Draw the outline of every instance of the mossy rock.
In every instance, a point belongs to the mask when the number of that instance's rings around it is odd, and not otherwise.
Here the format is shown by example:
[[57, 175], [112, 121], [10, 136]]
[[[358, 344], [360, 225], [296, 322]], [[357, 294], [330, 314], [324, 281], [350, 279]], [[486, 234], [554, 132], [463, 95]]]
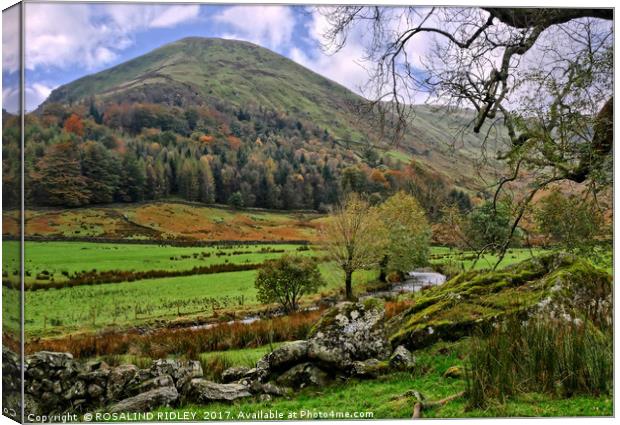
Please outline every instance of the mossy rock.
[[393, 347], [403, 345], [412, 350], [428, 346], [439, 340], [454, 341], [470, 334], [476, 328], [484, 330], [490, 325], [510, 315], [523, 315], [528, 317], [533, 314], [544, 313], [560, 316], [585, 318], [595, 323], [611, 319], [612, 278], [609, 274], [586, 261], [571, 255], [559, 253], [533, 258], [499, 271], [467, 272], [460, 274], [444, 284], [430, 289], [417, 298], [414, 305], [389, 321], [386, 326], [389, 340]]

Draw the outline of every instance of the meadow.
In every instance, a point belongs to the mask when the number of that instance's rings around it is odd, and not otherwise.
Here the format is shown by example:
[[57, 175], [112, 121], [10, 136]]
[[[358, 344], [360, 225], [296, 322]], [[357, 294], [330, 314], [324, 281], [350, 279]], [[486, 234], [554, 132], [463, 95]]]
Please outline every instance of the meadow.
[[[90, 332], [106, 329], [124, 329], [155, 323], [192, 320], [203, 322], [216, 315], [249, 316], [268, 307], [257, 302], [254, 282], [257, 270], [240, 271], [145, 279], [113, 283], [105, 283], [26, 292], [25, 332], [28, 337], [60, 336], [77, 332]], [[153, 270], [188, 271], [196, 267], [223, 264], [259, 264], [287, 253], [321, 256], [321, 250], [293, 244], [273, 244], [191, 247], [138, 244], [74, 242], [26, 242], [26, 282], [55, 282], [72, 279], [85, 273], [122, 272], [148, 272]], [[317, 294], [304, 296], [301, 306], [312, 307], [321, 295], [336, 294], [342, 289], [343, 274], [334, 263], [322, 262], [319, 267], [325, 284]], [[472, 253], [441, 247], [432, 247], [431, 263], [451, 264], [456, 270], [472, 267]], [[365, 286], [378, 278], [378, 270], [359, 270], [354, 275], [354, 284], [358, 291], [364, 291]], [[524, 249], [514, 249], [509, 252], [502, 266], [517, 262], [535, 253]], [[491, 255], [487, 255], [476, 263], [476, 268], [486, 268], [495, 258]], [[3, 286], [3, 293], [7, 302], [14, 298], [11, 290]], [[7, 242], [2, 249], [13, 249], [16, 242]]]
[[[173, 270], [180, 271], [189, 270], [193, 268], [225, 263], [236, 264], [261, 263], [267, 260], [277, 258], [286, 253], [307, 254], [302, 245], [283, 244], [237, 245], [228, 245], [201, 247], [185, 247], [158, 245], [80, 242], [29, 242], [25, 246], [25, 284], [36, 282], [65, 281], [76, 275], [95, 272], [114, 271], [130, 271], [135, 272], [157, 270]], [[6, 271], [10, 273], [19, 269], [19, 259], [7, 256], [5, 263]], [[3, 244], [3, 254], [18, 247], [18, 242], [6, 240]]]

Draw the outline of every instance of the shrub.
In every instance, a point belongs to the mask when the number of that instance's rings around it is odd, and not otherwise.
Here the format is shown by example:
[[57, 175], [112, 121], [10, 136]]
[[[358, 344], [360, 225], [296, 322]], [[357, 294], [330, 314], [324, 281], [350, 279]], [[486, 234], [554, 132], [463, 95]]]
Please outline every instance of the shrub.
[[584, 322], [549, 317], [520, 322], [516, 317], [501, 324], [485, 338], [479, 336], [472, 338], [466, 370], [467, 395], [471, 407], [482, 408], [492, 399], [503, 401], [510, 396], [525, 392], [542, 392], [564, 397], [569, 397], [575, 394], [598, 394], [611, 392], [613, 373], [613, 342], [611, 330], [602, 331], [589, 322]]
[[271, 303], [276, 302], [280, 304], [285, 312], [292, 312], [297, 310], [299, 300], [303, 295], [316, 292], [324, 283], [315, 260], [311, 258], [291, 255], [285, 255], [276, 260], [267, 261], [264, 266], [260, 269], [256, 277], [255, 286], [258, 292], [257, 295], [258, 300], [263, 303]]

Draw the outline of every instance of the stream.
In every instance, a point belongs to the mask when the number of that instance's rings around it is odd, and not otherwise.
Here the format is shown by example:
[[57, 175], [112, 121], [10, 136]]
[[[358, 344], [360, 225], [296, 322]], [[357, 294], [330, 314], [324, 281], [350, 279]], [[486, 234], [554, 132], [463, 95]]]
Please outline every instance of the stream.
[[[388, 290], [372, 292], [363, 295], [361, 298], [372, 297], [385, 297], [406, 292], [416, 292], [429, 287], [443, 284], [446, 280], [446, 276], [437, 272], [419, 271], [413, 271], [408, 273], [408, 278], [403, 282], [396, 283]], [[193, 330], [208, 329], [224, 324], [234, 324], [239, 323], [248, 325], [262, 319], [258, 316], [248, 316], [246, 318], [225, 322], [207, 323], [188, 327]], [[305, 310], [314, 310], [318, 307], [312, 307]]]

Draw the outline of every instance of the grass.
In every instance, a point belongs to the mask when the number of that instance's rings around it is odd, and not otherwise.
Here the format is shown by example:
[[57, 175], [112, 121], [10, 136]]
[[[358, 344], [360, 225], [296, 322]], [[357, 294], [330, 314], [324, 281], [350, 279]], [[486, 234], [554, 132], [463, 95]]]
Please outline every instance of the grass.
[[589, 322], [579, 324], [561, 319], [546, 317], [522, 323], [518, 320], [508, 320], [497, 328], [486, 338], [476, 337], [471, 340], [471, 349], [467, 369], [468, 399], [472, 406], [484, 408], [493, 400], [505, 401], [505, 397], [534, 392], [563, 397], [574, 395], [602, 394], [606, 395], [611, 394], [613, 371], [613, 340], [610, 328], [607, 332], [602, 331]]
[[[373, 380], [361, 380], [353, 379], [320, 388], [305, 388], [290, 399], [276, 398], [270, 401], [247, 399], [231, 404], [216, 403], [205, 406], [190, 405], [179, 408], [161, 408], [156, 412], [195, 412], [198, 419], [207, 419], [213, 414], [218, 418], [233, 420], [250, 419], [247, 415], [280, 411], [284, 419], [306, 419], [317, 412], [355, 415], [360, 413], [371, 414], [373, 419], [411, 419], [414, 398], [409, 396], [400, 397], [412, 389], [420, 392], [429, 400], [438, 400], [464, 390], [466, 386], [463, 378], [447, 378], [442, 375], [451, 366], [463, 366], [468, 348], [467, 339], [454, 343], [438, 343], [427, 349], [416, 351], [417, 365], [412, 373], [401, 372], [386, 375]], [[579, 396], [563, 399], [537, 393], [524, 393], [500, 403], [493, 404], [483, 409], [469, 408], [465, 399], [458, 399], [438, 408], [423, 411], [423, 416], [429, 418], [495, 417], [512, 416], [609, 416], [613, 414], [613, 402], [611, 396]], [[223, 352], [229, 365], [243, 365], [243, 354]], [[248, 355], [252, 355], [257, 350], [248, 350]], [[300, 416], [303, 411], [306, 417]]]
[[[256, 292], [254, 285], [256, 270], [236, 272], [142, 280], [133, 282], [32, 291], [26, 291], [25, 330], [27, 337], [59, 335], [80, 331], [93, 331], [110, 327], [120, 328], [136, 326], [158, 320], [170, 321], [181, 318], [198, 317], [206, 318], [214, 314], [214, 311], [236, 311], [239, 316], [250, 313], [261, 305], [256, 301]], [[338, 268], [332, 263], [324, 263], [319, 266], [327, 285], [319, 290], [323, 293], [338, 291], [342, 285], [343, 279]], [[362, 271], [354, 274], [354, 285], [358, 287], [375, 277], [372, 271]], [[9, 294], [10, 289], [3, 287], [3, 294]]]
[[[108, 328], [128, 328], [159, 320], [169, 321], [181, 318], [207, 318], [215, 312], [236, 310], [240, 317], [261, 307], [256, 300], [254, 285], [255, 270], [215, 274], [159, 278], [126, 282], [28, 292], [26, 296], [26, 336], [31, 337], [59, 336], [80, 331], [90, 332]], [[111, 271], [188, 270], [194, 267], [226, 263], [238, 264], [257, 263], [282, 255], [279, 251], [296, 252], [299, 246], [290, 244], [242, 245], [231, 247], [179, 247], [173, 246], [78, 242], [26, 242], [26, 260], [27, 281], [49, 282], [51, 278], [58, 281], [95, 269], [99, 272]], [[341, 291], [344, 274], [334, 263], [320, 263], [320, 269], [327, 285], [318, 291], [324, 295]], [[441, 247], [432, 247], [432, 262], [452, 261], [467, 267], [471, 254]], [[378, 270], [361, 270], [354, 273], [354, 286], [360, 291], [378, 278]], [[514, 249], [507, 255], [505, 265], [516, 262], [530, 255], [529, 249]], [[15, 297], [8, 289], [4, 288], [6, 312]], [[11, 253], [17, 242], [5, 242], [3, 252]], [[17, 315], [14, 320], [7, 320], [5, 327], [18, 328]], [[15, 259], [8, 257], [8, 271], [17, 264]], [[309, 306], [318, 295], [306, 297], [304, 303]], [[300, 251], [304, 255], [314, 255], [315, 251]], [[47, 280], [38, 280], [45, 270]]]
[[[189, 270], [193, 268], [225, 263], [237, 264], [258, 263], [281, 256], [283, 252], [296, 253], [304, 255], [312, 254], [312, 251], [296, 251], [302, 245], [282, 244], [238, 245], [215, 247], [184, 247], [149, 244], [131, 244], [80, 242], [30, 242], [25, 245], [25, 259], [26, 283], [55, 281], [59, 282], [69, 280], [71, 276], [82, 273], [112, 271]], [[4, 264], [8, 272], [19, 269], [19, 258], [10, 257]], [[15, 241], [4, 241], [3, 246], [3, 255], [17, 248], [19, 243]]]

